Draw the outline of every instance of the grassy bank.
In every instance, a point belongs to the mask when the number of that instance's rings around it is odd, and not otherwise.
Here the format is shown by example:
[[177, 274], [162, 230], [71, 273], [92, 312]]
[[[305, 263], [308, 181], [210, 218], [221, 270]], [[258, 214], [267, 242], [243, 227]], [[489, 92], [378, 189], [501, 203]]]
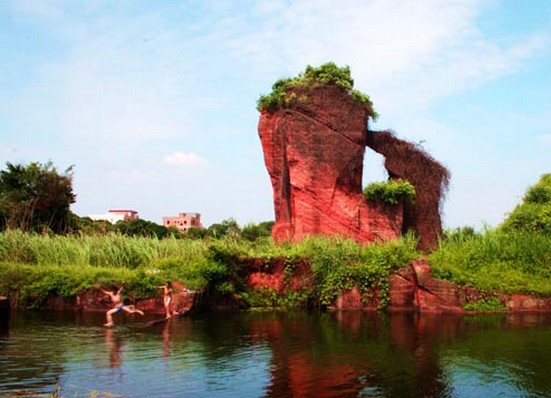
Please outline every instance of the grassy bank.
[[[310, 238], [298, 244], [274, 245], [271, 239], [259, 239], [253, 242], [228, 238], [217, 240], [165, 239], [129, 237], [114, 234], [78, 237], [64, 236], [44, 236], [16, 231], [7, 231], [0, 234], [0, 295], [6, 295], [23, 307], [40, 307], [49, 294], [72, 298], [80, 291], [96, 286], [107, 286], [124, 282], [126, 287], [125, 292], [130, 299], [142, 299], [155, 296], [158, 292], [154, 286], [175, 278], [195, 290], [204, 289], [219, 295], [237, 294], [254, 306], [303, 306], [308, 301], [314, 301], [322, 305], [330, 303], [342, 289], [358, 285], [363, 291], [375, 286], [385, 289], [388, 273], [405, 265], [418, 256], [415, 239], [411, 236], [386, 244], [361, 246], [351, 241], [337, 238]], [[242, 259], [259, 259], [268, 266], [273, 258], [285, 259], [285, 274], [291, 276], [297, 263], [305, 259], [310, 263], [315, 281], [314, 289], [282, 297], [270, 292], [247, 292], [236, 271]], [[262, 294], [272, 297], [266, 301]]]
[[526, 293], [547, 296], [551, 295], [551, 235], [516, 232], [507, 232], [489, 229], [477, 234], [469, 229], [450, 232], [440, 243], [439, 248], [429, 256], [433, 275], [439, 278], [449, 280], [458, 284], [469, 286], [488, 291], [497, 290], [507, 293]]
[[[91, 287], [116, 285], [124, 282], [126, 296], [133, 301], [156, 296], [159, 292], [153, 287], [167, 280], [179, 280], [193, 290], [204, 290], [218, 296], [236, 295], [253, 307], [301, 307], [308, 303], [322, 306], [331, 303], [342, 290], [357, 286], [364, 293], [375, 287], [383, 294], [383, 306], [388, 287], [388, 274], [408, 264], [421, 255], [416, 250], [416, 240], [410, 235], [397, 241], [363, 246], [348, 240], [336, 238], [310, 238], [296, 244], [275, 245], [271, 239], [258, 239], [254, 242], [229, 238], [208, 240], [130, 237], [114, 234], [80, 237], [39, 235], [14, 231], [0, 232], [0, 295], [8, 296], [21, 307], [40, 307], [50, 294], [70, 298]], [[551, 294], [551, 237], [524, 233], [506, 233], [496, 230], [487, 230], [481, 233], [465, 229], [446, 233], [437, 250], [428, 255], [434, 276], [485, 291], [519, 292], [547, 296]], [[301, 261], [307, 261], [313, 273], [313, 287], [299, 291], [276, 292], [270, 289], [250, 291], [242, 279], [238, 268], [249, 259], [255, 259], [267, 269], [273, 264], [271, 260], [278, 259], [285, 264], [285, 277], [292, 277]]]

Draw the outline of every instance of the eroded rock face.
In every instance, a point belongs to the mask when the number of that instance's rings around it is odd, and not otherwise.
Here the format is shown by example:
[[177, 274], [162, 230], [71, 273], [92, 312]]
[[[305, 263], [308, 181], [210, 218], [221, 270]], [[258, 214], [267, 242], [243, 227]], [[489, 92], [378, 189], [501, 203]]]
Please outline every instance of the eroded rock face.
[[374, 132], [370, 131], [367, 136], [367, 146], [385, 157], [384, 165], [391, 179], [401, 179], [409, 181], [416, 189], [415, 201], [404, 204], [403, 231], [413, 230], [419, 238], [419, 250], [426, 250], [434, 249], [442, 232], [440, 212], [440, 203], [447, 188], [450, 176], [449, 171], [435, 160], [419, 146], [397, 138], [389, 131]]
[[[423, 313], [469, 313], [463, 307], [469, 303], [476, 303], [487, 298], [489, 292], [483, 292], [473, 288], [462, 287], [448, 281], [437, 279], [432, 276], [430, 265], [425, 258], [413, 260], [410, 266], [402, 268], [389, 276], [390, 289], [389, 294], [389, 304], [386, 311], [392, 312], [413, 311]], [[490, 297], [497, 298], [503, 305], [503, 310], [516, 313], [523, 312], [551, 312], [551, 298], [543, 298], [534, 296], [518, 294], [507, 294], [494, 292], [490, 293]], [[367, 295], [362, 295], [356, 287], [350, 290], [341, 292], [334, 303], [333, 308], [341, 310], [359, 309], [366, 310], [377, 310], [379, 302], [376, 297], [381, 294], [375, 290]]]
[[367, 129], [368, 111], [362, 104], [355, 102], [341, 87], [321, 85], [312, 87], [306, 91], [296, 90], [297, 99], [289, 108], [281, 109], [273, 113], [261, 112], [258, 130], [263, 149], [265, 162], [272, 184], [274, 196], [275, 222], [272, 234], [275, 241], [298, 241], [309, 235], [343, 235], [361, 242], [396, 239], [401, 231], [402, 221], [402, 208], [388, 208], [367, 203], [362, 192], [362, 173]]

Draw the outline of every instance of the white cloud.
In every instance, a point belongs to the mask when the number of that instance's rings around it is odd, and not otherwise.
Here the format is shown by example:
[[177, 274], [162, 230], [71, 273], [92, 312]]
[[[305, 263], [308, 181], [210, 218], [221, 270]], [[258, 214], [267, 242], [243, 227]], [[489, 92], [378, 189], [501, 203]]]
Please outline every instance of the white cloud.
[[383, 108], [388, 111], [423, 108], [440, 98], [484, 83], [519, 69], [523, 61], [535, 55], [548, 45], [549, 35], [535, 33], [530, 37], [524, 37], [522, 43], [502, 46], [490, 41], [477, 26], [477, 17], [486, 3], [479, 0], [454, 1], [422, 0], [413, 2], [378, 0], [353, 0], [345, 2], [317, 1], [313, 7], [309, 0], [290, 1], [282, 12], [267, 15], [261, 14], [264, 18], [261, 28], [250, 26], [247, 33], [245, 24], [236, 27], [236, 32], [229, 39], [235, 57], [248, 60], [253, 73], [270, 75], [274, 81], [283, 70], [291, 76], [304, 69], [307, 64], [316, 65], [331, 60], [341, 65], [350, 65], [357, 87], [371, 95], [377, 108]]
[[205, 160], [196, 154], [191, 152], [176, 151], [163, 157], [162, 160], [163, 163], [172, 166], [182, 168], [194, 168], [201, 167], [207, 164], [206, 160]]

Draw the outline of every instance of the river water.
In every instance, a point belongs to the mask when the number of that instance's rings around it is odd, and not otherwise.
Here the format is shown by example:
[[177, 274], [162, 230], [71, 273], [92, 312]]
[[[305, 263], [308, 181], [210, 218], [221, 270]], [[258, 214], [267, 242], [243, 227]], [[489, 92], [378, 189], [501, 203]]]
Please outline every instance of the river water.
[[116, 314], [116, 328], [103, 328], [104, 315], [100, 313], [20, 312], [13, 315], [9, 323], [0, 328], [0, 396], [51, 396], [54, 392], [61, 397], [415, 397], [551, 397], [551, 314], [462, 316], [403, 314], [392, 315], [351, 312], [313, 314], [249, 312], [217, 313], [177, 318], [150, 327], [145, 323], [153, 317]]

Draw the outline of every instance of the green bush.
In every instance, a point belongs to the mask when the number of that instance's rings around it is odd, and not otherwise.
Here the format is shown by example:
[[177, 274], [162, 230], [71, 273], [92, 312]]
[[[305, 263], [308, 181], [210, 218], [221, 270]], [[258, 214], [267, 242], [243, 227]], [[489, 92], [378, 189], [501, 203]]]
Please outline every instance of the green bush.
[[[105, 268], [85, 266], [77, 267], [68, 267], [56, 265], [43, 265], [0, 262], [0, 294], [8, 297], [16, 306], [24, 308], [37, 308], [44, 304], [45, 300], [51, 295], [59, 296], [68, 299], [74, 298], [78, 292], [94, 287], [101, 286], [119, 285], [126, 281], [131, 279], [133, 271], [126, 269]], [[134, 294], [131, 289], [127, 289], [131, 295]]]
[[264, 111], [273, 112], [280, 107], [286, 108], [296, 101], [303, 101], [308, 100], [303, 97], [297, 98], [296, 94], [291, 90], [298, 87], [309, 87], [315, 84], [335, 85], [342, 88], [347, 91], [354, 100], [367, 106], [370, 111], [370, 116], [376, 119], [378, 115], [373, 109], [373, 105], [369, 97], [363, 93], [354, 89], [354, 82], [351, 76], [349, 66], [339, 67], [332, 62], [328, 62], [316, 68], [308, 65], [304, 72], [293, 78], [279, 79], [274, 83], [270, 94], [260, 96], [257, 102], [257, 111]]
[[114, 225], [114, 229], [124, 235], [129, 236], [154, 237], [160, 239], [169, 237], [178, 238], [180, 237], [180, 232], [175, 228], [168, 228], [162, 225], [157, 224], [153, 222], [141, 219], [135, 219], [137, 220], [123, 221], [119, 221]]
[[287, 290], [282, 292], [279, 292], [272, 288], [262, 288], [256, 288], [246, 292], [241, 293], [240, 297], [246, 302], [249, 307], [255, 308], [278, 309], [291, 309], [304, 308], [306, 307], [311, 293], [309, 289], [304, 289], [300, 291]]
[[493, 312], [504, 311], [507, 307], [496, 297], [491, 297], [479, 300], [475, 302], [471, 302], [464, 305], [463, 308], [468, 311], [487, 312]]
[[517, 206], [505, 221], [501, 224], [501, 228], [505, 231], [520, 231], [532, 233], [541, 233], [551, 235], [551, 204], [527, 203]]
[[266, 222], [262, 222], [258, 224], [250, 223], [246, 225], [242, 228], [241, 236], [245, 239], [252, 241], [254, 241], [260, 238], [271, 237], [271, 230], [275, 222], [273, 221], [268, 221]]
[[521, 204], [517, 205], [514, 209], [500, 226], [500, 229], [506, 232], [520, 232], [535, 233], [551, 235], [551, 174], [544, 174], [536, 184], [528, 189]]
[[321, 239], [317, 238], [305, 244], [313, 244], [310, 258], [312, 270], [314, 274], [315, 284], [314, 296], [316, 301], [323, 305], [329, 305], [342, 290], [348, 290], [357, 285], [361, 293], [368, 294], [374, 289], [378, 289], [382, 296], [381, 308], [388, 304], [388, 277], [390, 272], [405, 266], [420, 255], [416, 250], [416, 240], [411, 233], [401, 239], [380, 244], [361, 245], [349, 240], [334, 238]]
[[415, 188], [410, 182], [401, 179], [397, 180], [391, 180], [384, 182], [377, 182], [369, 184], [364, 190], [364, 195], [368, 201], [381, 201], [390, 204], [397, 204], [400, 202], [414, 202], [415, 198]]

